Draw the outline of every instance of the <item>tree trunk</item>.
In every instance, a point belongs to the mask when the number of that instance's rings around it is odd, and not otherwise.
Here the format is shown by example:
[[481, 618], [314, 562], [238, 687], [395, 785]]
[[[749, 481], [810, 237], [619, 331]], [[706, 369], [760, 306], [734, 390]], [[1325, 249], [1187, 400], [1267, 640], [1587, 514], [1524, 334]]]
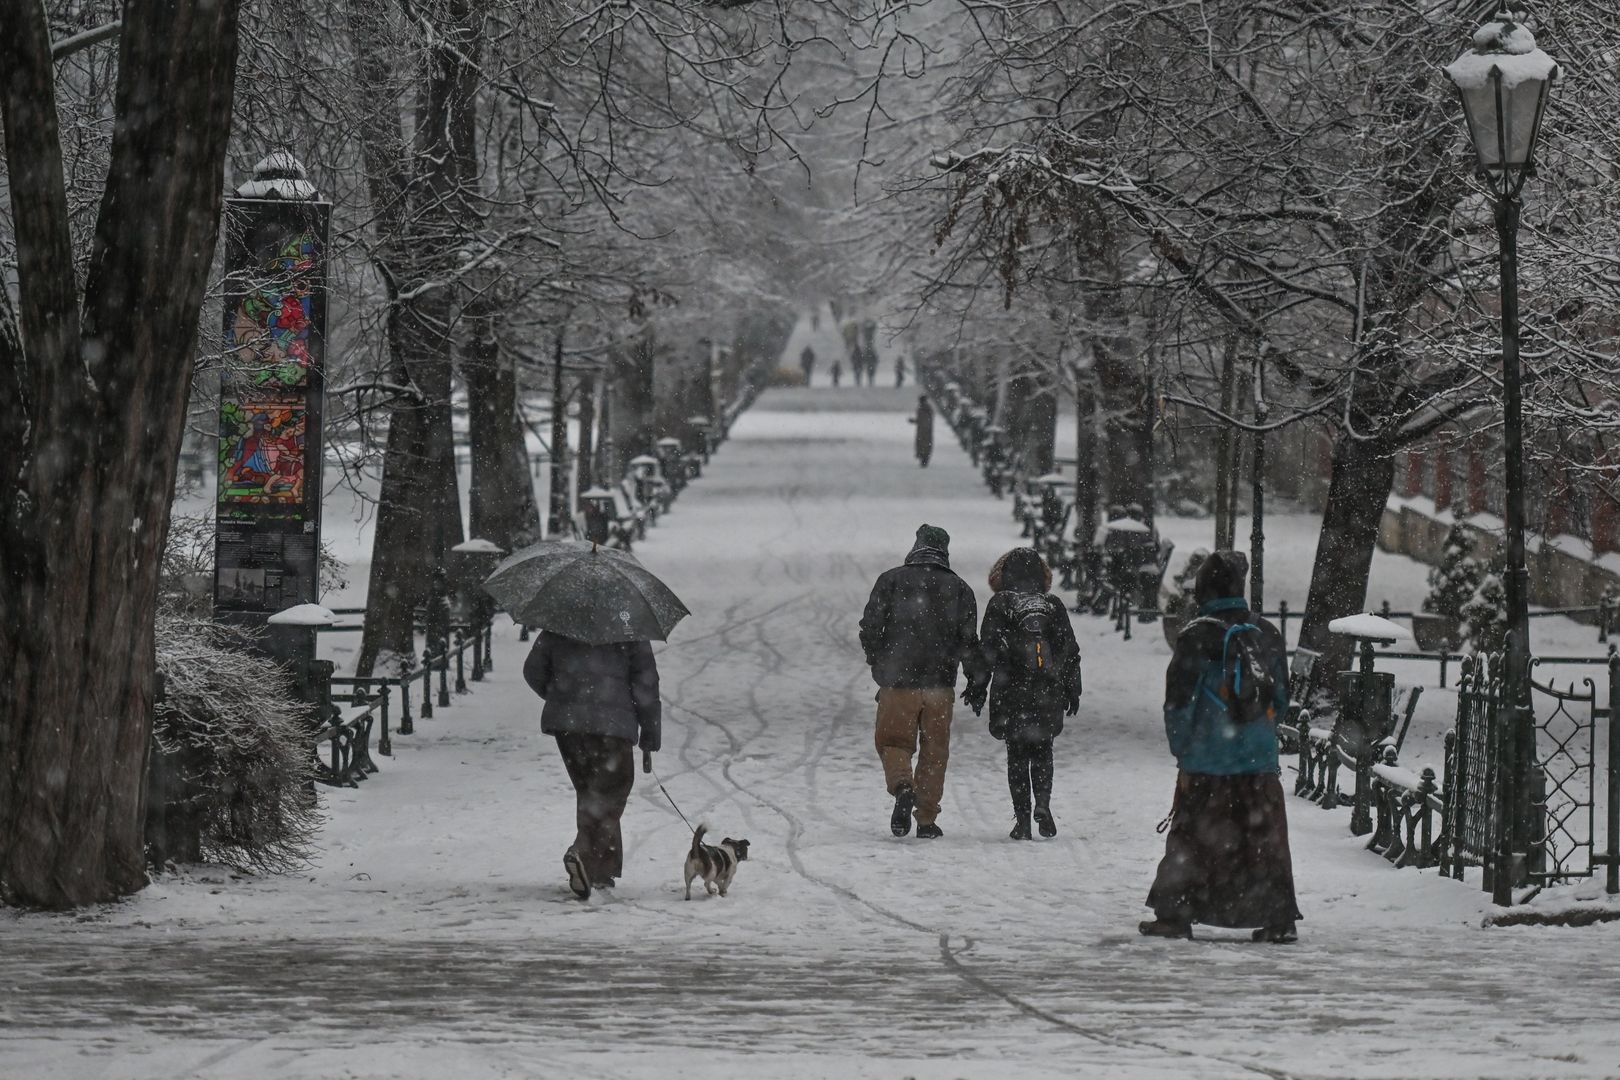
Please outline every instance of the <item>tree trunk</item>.
[[591, 376], [585, 375], [580, 378], [579, 391], [579, 444], [577, 452], [577, 483], [580, 490], [586, 490], [593, 486], [595, 480], [593, 468], [595, 452], [595, 402], [594, 381]]
[[1037, 477], [1050, 472], [1054, 469], [1057, 408], [1057, 398], [1054, 391], [1043, 387], [1039, 378], [1033, 374], [1030, 376], [1031, 388], [1017, 432], [1023, 449], [1026, 472]]
[[[1214, 549], [1218, 551], [1233, 550], [1235, 543], [1234, 501], [1237, 478], [1237, 431], [1222, 421], [1216, 435], [1214, 511]], [[1236, 389], [1237, 360], [1237, 338], [1231, 335], [1223, 351], [1219, 382], [1221, 412], [1229, 416], [1234, 414]]]
[[487, 318], [474, 322], [462, 352], [461, 368], [469, 402], [470, 478], [469, 507], [470, 535], [492, 541], [508, 552], [539, 538], [539, 519], [521, 426], [517, 418], [516, 377], [510, 363], [503, 361], [493, 327]]
[[[368, 675], [378, 657], [387, 652], [407, 655], [414, 651], [414, 609], [422, 604], [440, 636], [447, 551], [463, 538], [451, 422], [453, 284], [449, 279], [473, 215], [464, 189], [470, 156], [476, 72], [468, 61], [476, 59], [478, 42], [468, 0], [451, 0], [432, 39], [426, 83], [418, 91], [414, 180], [406, 163], [398, 111], [385, 104], [361, 128], [369, 191], [378, 220], [391, 298], [390, 337], [401, 376], [420, 396], [393, 409], [375, 532], [365, 626], [357, 671]], [[349, 19], [361, 84], [372, 99], [382, 103], [397, 100], [389, 59], [381, 52], [385, 15], [375, 0], [352, 0]]]
[[619, 368], [620, 406], [614, 420], [618, 424], [613, 439], [626, 461], [634, 457], [652, 453], [656, 437], [654, 385], [654, 365], [655, 343], [651, 330], [647, 330], [631, 342], [627, 351], [617, 357]]
[[1128, 331], [1118, 244], [1110, 222], [1102, 212], [1094, 211], [1078, 240], [1081, 263], [1095, 276], [1116, 284], [1086, 290], [1087, 317], [1097, 329], [1092, 338], [1093, 369], [1098, 383], [1104, 417], [1104, 480], [1108, 501], [1112, 505], [1140, 504], [1144, 509], [1152, 503], [1152, 462], [1142, 460], [1140, 429], [1152, 422], [1148, 391]]
[[391, 411], [377, 511], [361, 648], [355, 670], [360, 677], [371, 675], [380, 659], [385, 659], [385, 675], [400, 660], [415, 660], [414, 611], [428, 601], [428, 583], [421, 569], [428, 564], [426, 546], [428, 516], [423, 510], [423, 467], [426, 457], [421, 410], [398, 404]]
[[1380, 523], [1394, 483], [1394, 460], [1382, 447], [1341, 435], [1335, 446], [1329, 490], [1316, 553], [1306, 611], [1299, 638], [1300, 644], [1323, 654], [1317, 665], [1325, 673], [1348, 669], [1352, 651], [1350, 640], [1327, 632], [1330, 621], [1364, 610], [1368, 579]]
[[76, 285], [61, 157], [49, 32], [42, 4], [0, 3], [0, 97], [19, 276], [18, 324], [0, 327], [0, 430], [9, 463], [0, 476], [0, 799], [0, 889], [11, 904], [57, 908], [109, 901], [144, 886], [143, 818], [155, 672], [154, 620], [159, 572], [195, 354], [195, 331], [218, 230], [237, 53], [237, 3], [175, 0], [158, 8], [126, 10], [121, 32], [110, 163], [82, 297]]
[[1099, 472], [1097, 462], [1097, 432], [1096, 399], [1093, 381], [1090, 374], [1076, 371], [1076, 401], [1077, 431], [1076, 448], [1077, 466], [1076, 477], [1077, 535], [1082, 543], [1090, 544], [1098, 529]]

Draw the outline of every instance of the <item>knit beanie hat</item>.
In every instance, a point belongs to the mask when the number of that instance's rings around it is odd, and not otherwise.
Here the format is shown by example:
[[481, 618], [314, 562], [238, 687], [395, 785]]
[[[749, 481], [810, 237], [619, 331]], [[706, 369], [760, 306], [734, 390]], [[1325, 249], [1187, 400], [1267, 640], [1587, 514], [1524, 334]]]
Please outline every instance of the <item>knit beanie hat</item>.
[[918, 545], [938, 549], [942, 551], [948, 551], [950, 540], [949, 534], [942, 528], [925, 524], [917, 528], [916, 539]]

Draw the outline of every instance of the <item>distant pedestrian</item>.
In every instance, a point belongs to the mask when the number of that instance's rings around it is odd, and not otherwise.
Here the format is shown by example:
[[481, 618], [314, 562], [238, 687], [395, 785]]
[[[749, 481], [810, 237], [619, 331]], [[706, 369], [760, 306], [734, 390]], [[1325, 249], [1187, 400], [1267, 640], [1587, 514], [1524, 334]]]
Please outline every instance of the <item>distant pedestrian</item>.
[[594, 888], [612, 887], [624, 870], [621, 819], [633, 787], [635, 747], [652, 754], [661, 747], [661, 713], [659, 679], [650, 642], [642, 641], [592, 645], [542, 630], [523, 666], [524, 680], [545, 702], [541, 717], [541, 732], [554, 736], [576, 794], [576, 837], [562, 858], [571, 890], [584, 900]]
[[932, 839], [944, 835], [936, 822], [941, 809], [958, 670], [965, 665], [971, 678], [981, 661], [976, 632], [977, 608], [973, 590], [949, 568], [949, 536], [944, 529], [925, 524], [918, 528], [914, 545], [902, 566], [886, 571], [876, 581], [860, 622], [860, 642], [879, 689], [875, 742], [884, 771], [887, 790], [895, 799], [890, 825], [895, 837], [909, 834], [914, 813], [918, 839]]
[[903, 356], [898, 356], [895, 361], [895, 388], [903, 388], [907, 370], [905, 360]]
[[1044, 838], [1057, 835], [1050, 803], [1054, 780], [1053, 741], [1063, 730], [1065, 717], [1077, 714], [1081, 692], [1081, 657], [1064, 602], [1048, 592], [1052, 573], [1035, 550], [1021, 547], [1004, 555], [992, 572], [992, 585], [998, 589], [987, 605], [979, 636], [984, 661], [970, 678], [962, 699], [978, 714], [983, 710], [988, 694], [990, 735], [1006, 743], [1008, 781], [1015, 822], [1009, 837], [1016, 840], [1032, 840], [1031, 818]]
[[860, 352], [858, 346], [850, 357], [853, 382], [856, 387], [860, 387], [863, 370]]
[[807, 344], [800, 354], [800, 365], [804, 378], [804, 383], [807, 387], [811, 385], [814, 367], [816, 362], [816, 355], [812, 347]]
[[914, 450], [920, 466], [926, 468], [931, 457], [934, 438], [934, 411], [927, 396], [920, 394], [915, 417], [912, 420], [916, 427], [914, 442]]
[[868, 386], [875, 386], [878, 361], [878, 353], [869, 338], [862, 351], [862, 359], [864, 363]]
[[1222, 551], [1210, 555], [1199, 569], [1194, 591], [1199, 614], [1181, 628], [1166, 675], [1165, 728], [1179, 768], [1166, 848], [1147, 901], [1156, 917], [1138, 928], [1147, 936], [1190, 937], [1193, 923], [1254, 930], [1254, 940], [1285, 943], [1297, 940], [1297, 909], [1275, 724], [1288, 705], [1287, 666], [1282, 636], [1271, 623], [1251, 613], [1244, 598], [1247, 560], [1240, 552]]
[[842, 365], [841, 361], [834, 359], [831, 369], [832, 386], [836, 388], [840, 386], [842, 371]]

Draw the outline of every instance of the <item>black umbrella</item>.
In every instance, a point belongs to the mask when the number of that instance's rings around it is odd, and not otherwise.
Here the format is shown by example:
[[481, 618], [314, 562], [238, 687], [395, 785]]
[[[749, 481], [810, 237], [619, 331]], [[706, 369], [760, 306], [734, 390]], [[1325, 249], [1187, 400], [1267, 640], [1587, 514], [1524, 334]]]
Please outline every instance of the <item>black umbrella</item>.
[[544, 541], [512, 554], [482, 584], [515, 621], [592, 644], [645, 640], [663, 640], [688, 610], [672, 591], [628, 553], [576, 542]]

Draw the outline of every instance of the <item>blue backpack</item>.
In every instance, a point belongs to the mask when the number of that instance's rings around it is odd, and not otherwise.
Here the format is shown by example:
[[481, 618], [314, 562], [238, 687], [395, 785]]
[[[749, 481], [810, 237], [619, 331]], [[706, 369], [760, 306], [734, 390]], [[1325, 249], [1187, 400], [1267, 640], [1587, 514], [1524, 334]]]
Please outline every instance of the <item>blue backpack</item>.
[[[1253, 623], [1238, 623], [1225, 628], [1220, 659], [1219, 676], [1214, 686], [1204, 685], [1203, 691], [1229, 715], [1234, 723], [1242, 725], [1262, 721], [1275, 724], [1276, 681], [1259, 648], [1262, 629]], [[1209, 619], [1211, 623], [1224, 626], [1219, 620]]]

